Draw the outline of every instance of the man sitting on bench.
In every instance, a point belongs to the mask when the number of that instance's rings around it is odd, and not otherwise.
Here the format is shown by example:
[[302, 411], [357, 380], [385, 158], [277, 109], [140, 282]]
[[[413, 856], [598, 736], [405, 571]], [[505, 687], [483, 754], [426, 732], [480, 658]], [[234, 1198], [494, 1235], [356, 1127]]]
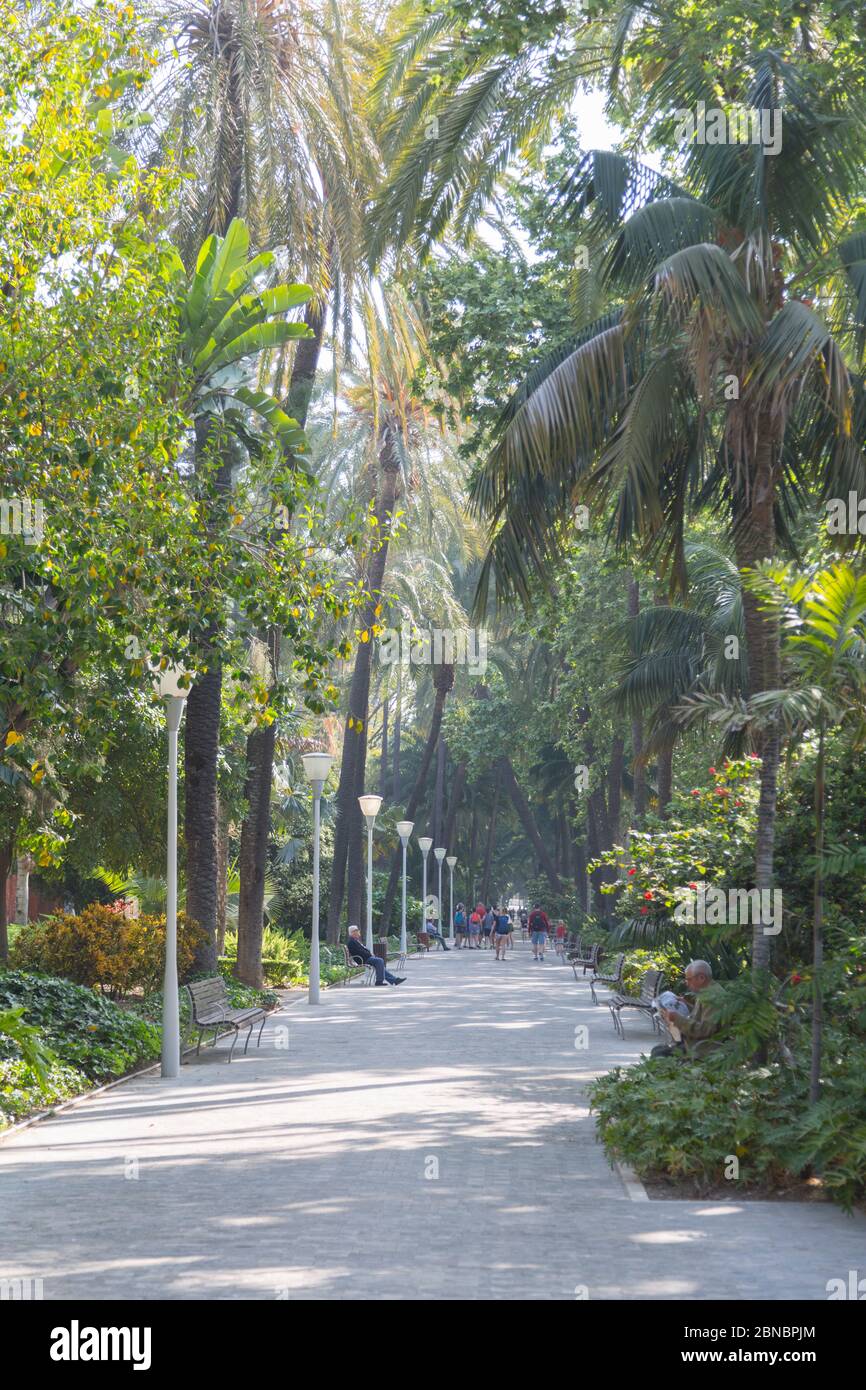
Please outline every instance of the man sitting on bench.
[[685, 976], [687, 991], [697, 997], [694, 1005], [687, 1017], [672, 1009], [660, 1008], [660, 1012], [671, 1029], [675, 1041], [669, 1045], [660, 1045], [653, 1048], [650, 1057], [673, 1056], [693, 1059], [704, 1055], [713, 1048], [712, 1038], [719, 1030], [719, 1025], [701, 1001], [701, 992], [713, 983], [711, 966], [707, 961], [695, 960], [686, 967]]
[[352, 958], [373, 968], [376, 974], [376, 985], [380, 986], [385, 984], [398, 985], [404, 981], [406, 977], [396, 977], [386, 969], [384, 960], [379, 956], [369, 951], [360, 938], [360, 930], [358, 926], [352, 924], [349, 928], [348, 935], [347, 948]]

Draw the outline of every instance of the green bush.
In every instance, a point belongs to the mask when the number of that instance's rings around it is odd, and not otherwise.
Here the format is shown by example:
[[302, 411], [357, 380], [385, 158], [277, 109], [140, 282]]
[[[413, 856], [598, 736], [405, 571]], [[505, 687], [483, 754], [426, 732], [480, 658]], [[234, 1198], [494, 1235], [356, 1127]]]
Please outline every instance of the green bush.
[[[0, 1009], [24, 1007], [26, 1023], [38, 1027], [42, 1039], [60, 1063], [76, 1068], [91, 1082], [103, 1081], [123, 1074], [141, 1064], [159, 1057], [160, 1047], [159, 1033], [152, 1023], [114, 1004], [96, 992], [62, 979], [11, 970], [0, 973]], [[8, 1044], [7, 1056], [17, 1054]]]
[[822, 1098], [817, 1106], [808, 1106], [808, 1078], [806, 1065], [754, 1067], [735, 1064], [729, 1056], [715, 1054], [700, 1064], [662, 1058], [611, 1071], [592, 1084], [590, 1104], [598, 1119], [599, 1133], [610, 1157], [625, 1160], [644, 1178], [688, 1179], [702, 1192], [728, 1180], [732, 1157], [738, 1160], [739, 1176], [730, 1180], [732, 1194], [740, 1186], [771, 1185], [790, 1189], [810, 1177], [818, 1177], [830, 1195], [847, 1209], [866, 1196], [866, 1093], [861, 1082], [866, 1064], [866, 1048], [836, 1039], [832, 1046], [832, 1061], [826, 1069]]
[[[681, 951], [674, 947], [664, 947], [655, 950], [635, 949], [626, 951], [623, 967], [623, 986], [626, 993], [637, 993], [641, 977], [650, 969], [661, 969], [664, 975], [663, 988], [676, 990], [683, 984], [684, 964]], [[608, 952], [606, 963], [610, 964], [610, 958], [619, 954], [615, 946], [610, 946]]]

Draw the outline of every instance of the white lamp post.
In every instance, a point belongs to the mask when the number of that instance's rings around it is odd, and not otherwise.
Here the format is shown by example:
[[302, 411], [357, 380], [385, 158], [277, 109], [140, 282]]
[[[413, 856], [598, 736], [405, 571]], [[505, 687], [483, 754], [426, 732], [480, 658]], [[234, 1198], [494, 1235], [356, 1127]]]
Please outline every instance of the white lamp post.
[[397, 823], [396, 827], [402, 847], [403, 870], [402, 877], [402, 899], [400, 949], [402, 955], [407, 954], [407, 928], [406, 917], [407, 895], [407, 845], [415, 824], [406, 820]]
[[438, 867], [438, 929], [441, 935], [442, 919], [441, 921], [442, 907], [442, 865], [446, 852], [446, 848], [443, 847], [434, 849], [434, 855], [436, 859]]
[[453, 891], [453, 874], [457, 859], [455, 855], [448, 855], [445, 861], [449, 868], [450, 880], [450, 891], [449, 895], [450, 911], [450, 928], [449, 937], [452, 942], [454, 941], [454, 914]]
[[154, 672], [160, 697], [165, 700], [169, 747], [168, 754], [167, 871], [166, 928], [161, 1059], [161, 1076], [168, 1079], [178, 1078], [180, 1069], [180, 1032], [177, 961], [177, 799], [178, 733], [186, 699], [189, 693], [189, 675], [180, 668], [170, 667]]
[[362, 813], [366, 819], [368, 830], [368, 888], [366, 948], [372, 952], [373, 946], [372, 911], [373, 893], [372, 848], [373, 844], [373, 829], [376, 816], [381, 806], [383, 797], [376, 795], [371, 794], [359, 796], [359, 803]]
[[419, 837], [418, 843], [423, 855], [422, 898], [422, 915], [421, 932], [426, 931], [426, 907], [427, 885], [427, 856], [433, 844], [432, 837]]
[[320, 993], [320, 944], [319, 940], [320, 872], [320, 805], [323, 788], [334, 761], [334, 756], [321, 752], [312, 752], [302, 755], [305, 775], [312, 788], [314, 803], [313, 864], [313, 890], [308, 1001], [310, 1005], [319, 1003]]

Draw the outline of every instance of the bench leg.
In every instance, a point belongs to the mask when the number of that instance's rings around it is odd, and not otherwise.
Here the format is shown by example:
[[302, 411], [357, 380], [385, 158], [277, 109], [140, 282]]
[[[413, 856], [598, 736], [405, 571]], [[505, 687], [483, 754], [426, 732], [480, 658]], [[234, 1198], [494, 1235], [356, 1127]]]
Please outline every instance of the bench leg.
[[205, 1029], [199, 1026], [199, 1032], [198, 1043], [196, 1051], [196, 1057], [198, 1058], [200, 1054], [200, 1049], [203, 1036]]
[[235, 1025], [234, 1035], [231, 1046], [227, 1061], [230, 1063], [232, 1059], [233, 1051], [239, 1036], [239, 1027]]
[[594, 981], [591, 981], [591, 994], [593, 1005], [598, 1003], [595, 991], [595, 985]]
[[250, 1023], [247, 1038], [245, 1043], [244, 1052], [246, 1056], [249, 1042], [254, 1025], [254, 1021]]
[[267, 1016], [265, 1016], [262, 1021], [260, 1029], [257, 1040], [257, 1048], [259, 1047], [264, 1027], [267, 1021]]

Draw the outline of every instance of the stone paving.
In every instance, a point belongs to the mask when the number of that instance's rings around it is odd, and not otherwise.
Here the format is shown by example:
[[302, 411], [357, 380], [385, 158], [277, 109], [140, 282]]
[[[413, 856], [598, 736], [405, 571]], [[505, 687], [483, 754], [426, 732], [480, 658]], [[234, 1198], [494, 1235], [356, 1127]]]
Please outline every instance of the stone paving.
[[[665, 1299], [825, 1299], [827, 1280], [866, 1270], [866, 1221], [822, 1204], [634, 1200], [596, 1140], [584, 1093], [587, 1081], [613, 1065], [632, 1061], [654, 1041], [648, 1021], [628, 1019], [625, 1043], [616, 1038], [606, 1009], [592, 1007], [588, 985], [550, 956], [540, 965], [520, 943], [504, 964], [485, 952], [451, 952], [408, 961], [406, 983], [396, 988], [350, 987], [325, 991], [318, 1009], [295, 1001], [268, 1021], [260, 1051], [225, 1064], [227, 1042], [185, 1065], [178, 1083], [148, 1075], [123, 1084], [0, 1142], [0, 1278], [42, 1278], [45, 1299]], [[575, 1048], [575, 1028], [588, 1027], [588, 1049]]]

